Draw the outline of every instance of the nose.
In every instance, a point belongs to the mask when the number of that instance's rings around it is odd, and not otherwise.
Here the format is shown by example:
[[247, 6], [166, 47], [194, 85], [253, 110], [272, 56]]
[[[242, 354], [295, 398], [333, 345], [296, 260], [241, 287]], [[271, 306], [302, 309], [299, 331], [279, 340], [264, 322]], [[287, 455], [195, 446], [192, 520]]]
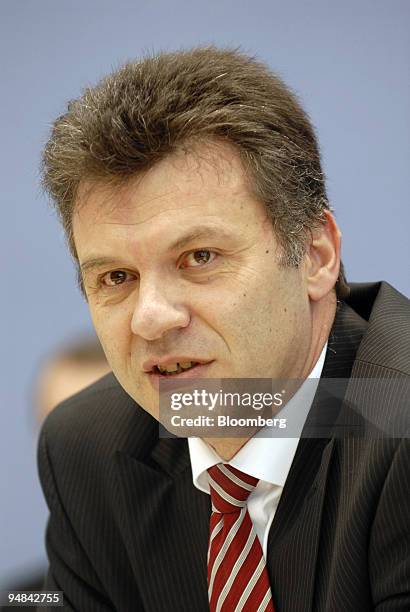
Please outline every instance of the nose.
[[168, 332], [173, 329], [187, 327], [190, 322], [190, 315], [186, 306], [181, 303], [181, 299], [175, 299], [175, 292], [170, 291], [163, 283], [157, 281], [148, 283], [141, 280], [136, 304], [134, 310], [131, 323], [132, 332], [148, 341], [156, 340], [161, 338]]

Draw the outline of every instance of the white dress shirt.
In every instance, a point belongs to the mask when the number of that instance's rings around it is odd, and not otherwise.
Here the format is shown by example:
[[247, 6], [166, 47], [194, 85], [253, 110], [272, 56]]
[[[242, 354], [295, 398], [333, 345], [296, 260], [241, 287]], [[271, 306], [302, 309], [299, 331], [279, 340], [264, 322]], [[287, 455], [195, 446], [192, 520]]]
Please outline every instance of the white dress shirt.
[[[261, 544], [265, 561], [267, 556], [267, 543], [269, 531], [299, 442], [300, 437], [287, 438], [277, 437], [260, 437], [256, 433], [238, 452], [230, 461], [223, 461], [209, 445], [200, 438], [193, 437], [188, 439], [189, 449], [194, 485], [203, 492], [210, 493], [207, 469], [218, 463], [226, 463], [260, 480], [250, 496], [247, 503], [249, 514]], [[311, 406], [317, 385], [311, 384], [302, 386], [277, 416], [280, 417], [296, 413], [301, 432]], [[327, 347], [326, 343], [313, 369], [307, 378], [319, 381], [322, 371]]]

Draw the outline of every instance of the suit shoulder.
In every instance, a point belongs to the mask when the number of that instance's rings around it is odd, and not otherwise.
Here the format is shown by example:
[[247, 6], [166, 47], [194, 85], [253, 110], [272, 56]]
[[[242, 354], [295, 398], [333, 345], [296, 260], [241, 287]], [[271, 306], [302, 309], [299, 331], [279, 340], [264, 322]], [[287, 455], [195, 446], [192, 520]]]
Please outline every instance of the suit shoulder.
[[110, 373], [58, 405], [46, 418], [41, 429], [41, 438], [46, 439], [51, 452], [56, 448], [61, 453], [65, 451], [69, 453], [76, 452], [81, 448], [88, 449], [88, 452], [112, 453], [118, 450], [130, 451], [130, 443], [135, 435], [135, 442], [140, 436], [134, 434], [137, 432], [149, 434], [155, 422], [124, 390], [112, 373]]
[[401, 375], [410, 376], [410, 300], [386, 282], [381, 282], [374, 285], [352, 285], [352, 294], [350, 302], [358, 313], [368, 319], [368, 326], [363, 340], [360, 346], [356, 357], [358, 361], [378, 367], [385, 371], [389, 370]]
[[133, 401], [124, 391], [112, 373], [110, 373], [57, 405], [46, 418], [43, 427], [49, 432], [69, 431], [72, 427], [83, 430], [91, 426], [97, 418], [99, 422], [105, 421], [107, 425], [114, 419], [114, 415], [126, 411], [131, 412]]

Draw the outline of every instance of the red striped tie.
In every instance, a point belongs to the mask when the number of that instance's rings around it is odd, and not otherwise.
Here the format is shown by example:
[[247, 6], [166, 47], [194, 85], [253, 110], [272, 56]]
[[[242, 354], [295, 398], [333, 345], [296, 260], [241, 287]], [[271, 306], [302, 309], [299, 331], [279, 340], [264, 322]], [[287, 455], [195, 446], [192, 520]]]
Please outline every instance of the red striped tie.
[[218, 464], [208, 469], [212, 506], [212, 513], [210, 521], [210, 536], [208, 554], [208, 593], [211, 612], [274, 612], [269, 580], [260, 542], [253, 526], [246, 506], [247, 498], [254, 489], [259, 480], [227, 464]]

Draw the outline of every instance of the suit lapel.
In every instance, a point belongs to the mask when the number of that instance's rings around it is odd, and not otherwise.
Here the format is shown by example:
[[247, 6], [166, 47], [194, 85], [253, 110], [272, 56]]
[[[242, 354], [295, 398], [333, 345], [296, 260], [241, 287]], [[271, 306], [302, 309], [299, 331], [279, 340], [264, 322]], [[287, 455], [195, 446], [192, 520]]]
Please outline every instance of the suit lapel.
[[[269, 535], [268, 544], [267, 564], [275, 603], [280, 612], [310, 612], [313, 608], [315, 579], [323, 511], [326, 493], [326, 487], [334, 451], [335, 439], [332, 435], [332, 429], [338, 418], [341, 403], [339, 399], [332, 397], [320, 383], [293, 461]], [[338, 309], [328, 342], [327, 352], [321, 379], [332, 378], [349, 379], [355, 356], [366, 328], [367, 323], [345, 304], [341, 304]], [[325, 414], [323, 428], [320, 421]]]
[[179, 439], [159, 439], [148, 459], [139, 460], [124, 452], [117, 452], [116, 461], [121, 497], [118, 502], [122, 507], [122, 523], [123, 539], [144, 606], [144, 612], [158, 612], [167, 601], [167, 609], [186, 611], [208, 611], [207, 582], [207, 553], [210, 506], [209, 496], [193, 488], [187, 441]]
[[275, 604], [280, 612], [307, 612], [311, 610], [314, 590], [314, 581], [322, 514], [327, 478], [333, 452], [334, 440], [319, 439], [302, 439], [298, 447], [269, 536], [267, 565]]

